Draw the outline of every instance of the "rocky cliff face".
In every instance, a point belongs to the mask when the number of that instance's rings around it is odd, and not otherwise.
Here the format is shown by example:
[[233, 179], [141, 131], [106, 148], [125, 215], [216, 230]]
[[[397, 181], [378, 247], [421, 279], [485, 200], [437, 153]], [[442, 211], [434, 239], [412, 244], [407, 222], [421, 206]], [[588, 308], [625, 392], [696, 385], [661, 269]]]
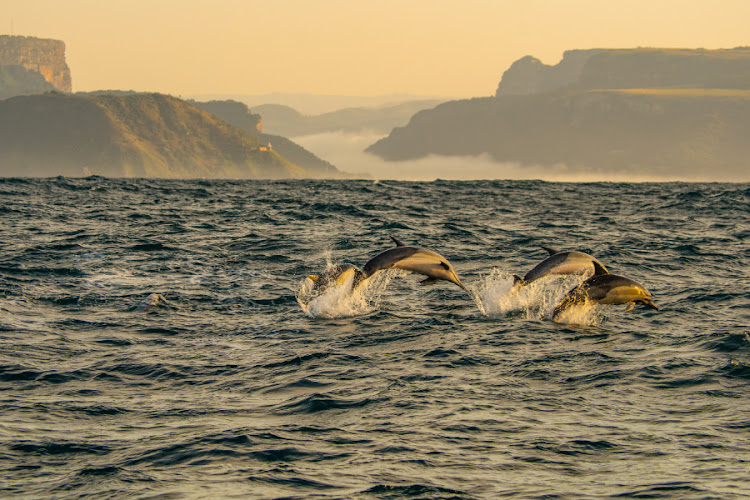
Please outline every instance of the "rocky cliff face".
[[565, 89], [580, 90], [649, 88], [703, 88], [750, 89], [750, 47], [739, 47], [734, 49], [707, 50], [703, 49], [668, 49], [650, 48], [573, 50], [565, 52], [562, 60], [555, 66], [546, 65], [534, 57], [527, 56], [515, 62], [504, 74], [496, 92], [496, 96], [529, 95]]
[[591, 57], [603, 51], [602, 49], [590, 49], [586, 50], [570, 50], [565, 52], [561, 61], [556, 65], [552, 66], [543, 64], [540, 60], [531, 56], [524, 57], [513, 63], [509, 69], [505, 71], [496, 92], [496, 96], [505, 95], [529, 95], [551, 91], [575, 84], [580, 79], [583, 68]]
[[21, 66], [27, 70], [37, 72], [43, 76], [46, 81], [62, 92], [72, 92], [72, 86], [70, 70], [65, 60], [65, 44], [61, 40], [43, 39], [31, 37], [0, 35], [0, 66]]

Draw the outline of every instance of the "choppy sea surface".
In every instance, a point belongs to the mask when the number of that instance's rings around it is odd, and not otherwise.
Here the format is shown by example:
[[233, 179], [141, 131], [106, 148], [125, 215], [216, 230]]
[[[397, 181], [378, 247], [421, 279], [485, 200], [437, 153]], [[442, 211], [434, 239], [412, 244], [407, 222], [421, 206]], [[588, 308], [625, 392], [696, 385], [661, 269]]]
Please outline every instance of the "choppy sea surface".
[[[0, 179], [0, 497], [44, 498], [453, 499], [538, 498], [743, 498], [750, 494], [750, 184], [625, 183], [566, 184], [531, 181], [414, 182], [362, 181], [205, 181], [89, 179]], [[547, 277], [514, 294], [511, 274], [523, 274], [547, 256], [541, 245], [592, 253], [614, 273], [633, 278], [650, 290], [661, 310], [598, 305], [562, 322], [550, 320], [552, 308], [580, 277]], [[421, 276], [399, 271], [381, 271], [360, 294], [330, 292], [313, 298], [306, 276], [341, 262], [359, 265], [392, 245], [388, 235], [443, 254], [453, 265], [472, 295], [447, 282], [421, 287]]]

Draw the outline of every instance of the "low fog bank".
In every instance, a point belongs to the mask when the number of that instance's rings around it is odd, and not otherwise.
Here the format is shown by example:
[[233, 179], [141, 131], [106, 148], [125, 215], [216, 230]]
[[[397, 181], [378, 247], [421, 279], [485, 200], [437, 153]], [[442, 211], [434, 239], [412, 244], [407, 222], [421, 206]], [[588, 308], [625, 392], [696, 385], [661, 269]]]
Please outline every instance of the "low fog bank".
[[659, 182], [676, 181], [699, 182], [750, 182], [750, 172], [739, 177], [733, 173], [708, 172], [701, 174], [688, 174], [675, 170], [658, 169], [650, 172], [645, 168], [612, 172], [605, 170], [576, 170], [561, 164], [553, 166], [523, 165], [513, 162], [497, 162], [488, 155], [455, 157], [434, 156], [408, 161], [388, 162], [363, 150], [384, 136], [376, 133], [365, 133], [357, 134], [333, 132], [291, 138], [295, 142], [334, 165], [341, 171], [376, 179], [431, 181], [436, 179], [457, 180], [505, 179], [518, 180], [535, 179], [562, 182]]

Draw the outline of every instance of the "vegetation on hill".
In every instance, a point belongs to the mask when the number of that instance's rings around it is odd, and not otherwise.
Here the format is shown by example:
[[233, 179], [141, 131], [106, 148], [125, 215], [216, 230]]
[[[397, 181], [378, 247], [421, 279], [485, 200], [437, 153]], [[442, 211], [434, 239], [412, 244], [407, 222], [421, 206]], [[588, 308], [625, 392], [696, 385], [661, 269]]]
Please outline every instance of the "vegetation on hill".
[[27, 95], [43, 93], [54, 89], [54, 86], [45, 80], [41, 74], [35, 71], [29, 70], [20, 65], [0, 65], [0, 99], [5, 99], [9, 97], [20, 95]]
[[194, 105], [233, 125], [238, 127], [257, 138], [262, 143], [271, 145], [273, 150], [277, 152], [292, 162], [306, 170], [310, 176], [319, 177], [339, 177], [347, 175], [328, 162], [323, 160], [301, 146], [287, 138], [277, 135], [263, 133], [264, 123], [260, 114], [251, 112], [246, 104], [232, 100], [200, 102], [190, 101]]
[[76, 96], [57, 93], [48, 93], [42, 95], [14, 97], [0, 102], [0, 174], [6, 176], [90, 175], [180, 178], [280, 178], [305, 176], [306, 172], [277, 153], [253, 136], [177, 98], [159, 94], [107, 95]]

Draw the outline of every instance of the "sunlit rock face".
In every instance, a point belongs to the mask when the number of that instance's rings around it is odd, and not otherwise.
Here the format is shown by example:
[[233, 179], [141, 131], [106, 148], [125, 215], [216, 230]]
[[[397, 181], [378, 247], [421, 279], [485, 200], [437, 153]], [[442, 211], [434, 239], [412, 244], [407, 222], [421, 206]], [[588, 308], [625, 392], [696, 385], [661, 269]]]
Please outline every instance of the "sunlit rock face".
[[44, 78], [48, 82], [56, 89], [63, 92], [72, 92], [72, 86], [71, 73], [65, 59], [65, 43], [58, 40], [36, 38], [32, 37], [0, 35], [0, 66], [21, 66], [27, 70], [41, 74]]

